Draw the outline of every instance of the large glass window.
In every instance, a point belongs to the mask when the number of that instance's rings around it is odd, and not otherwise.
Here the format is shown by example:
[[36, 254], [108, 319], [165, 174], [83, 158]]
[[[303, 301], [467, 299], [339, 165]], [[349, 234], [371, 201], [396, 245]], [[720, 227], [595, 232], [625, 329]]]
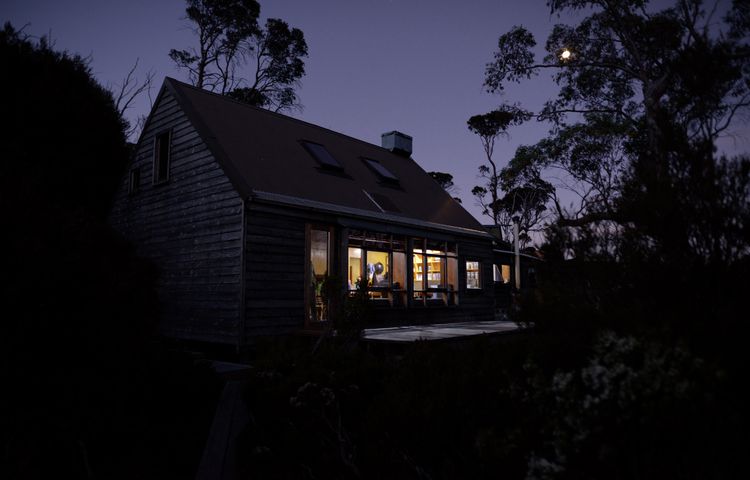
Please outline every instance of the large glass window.
[[[350, 291], [356, 290], [358, 282], [372, 300], [383, 305], [406, 306], [409, 298], [411, 306], [444, 305], [457, 305], [458, 275], [458, 264], [456, 243], [418, 238], [411, 238], [411, 252], [407, 247], [407, 239], [403, 236], [357, 230], [350, 230], [348, 242], [348, 263], [347, 267], [348, 287]], [[408, 266], [409, 259], [413, 265]]]
[[417, 306], [421, 304], [455, 304], [455, 288], [457, 281], [457, 265], [455, 244], [451, 242], [441, 242], [416, 238], [413, 241], [413, 304]]
[[363, 253], [361, 248], [353, 247], [348, 247], [348, 290], [356, 290], [359, 283], [362, 277], [363, 261]]
[[324, 296], [323, 286], [325, 281], [328, 276], [330, 267], [330, 258], [331, 236], [330, 231], [326, 229], [311, 227], [309, 231], [309, 237], [308, 258], [309, 270], [307, 282], [308, 287], [307, 298], [308, 305], [307, 314], [308, 322], [321, 322], [328, 319], [327, 302]]
[[366, 273], [368, 282], [368, 287], [377, 288], [389, 288], [391, 279], [390, 256], [390, 252], [374, 251], [367, 251]]
[[404, 295], [406, 286], [406, 269], [405, 238], [389, 234], [352, 230], [349, 235], [348, 258], [348, 286], [350, 291], [356, 290], [361, 279], [360, 287], [366, 289], [369, 297], [374, 300], [396, 306], [405, 305]]

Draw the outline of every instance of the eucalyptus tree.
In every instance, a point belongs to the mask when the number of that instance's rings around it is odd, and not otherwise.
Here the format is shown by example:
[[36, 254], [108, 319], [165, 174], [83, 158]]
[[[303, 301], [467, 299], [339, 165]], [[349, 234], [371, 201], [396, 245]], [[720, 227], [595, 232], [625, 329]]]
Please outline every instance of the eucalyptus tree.
[[222, 94], [250, 104], [278, 111], [300, 107], [296, 89], [305, 73], [304, 58], [309, 54], [303, 31], [290, 26], [281, 19], [268, 19], [263, 27], [259, 25], [260, 6], [256, 0], [187, 0], [186, 17], [191, 23], [199, 45], [185, 49], [171, 49], [169, 55], [178, 67], [187, 71], [189, 79], [195, 86]]
[[486, 67], [485, 85], [490, 92], [501, 93], [507, 84], [523, 82], [543, 72], [550, 72], [560, 91], [535, 114], [537, 120], [551, 122], [550, 136], [535, 145], [520, 148], [508, 166], [508, 174], [532, 176], [554, 167], [566, 173], [569, 183], [580, 196], [580, 206], [575, 210], [564, 209], [558, 200], [553, 203], [559, 225], [571, 227], [602, 226], [608, 232], [635, 228], [645, 244], [663, 252], [676, 251], [699, 253], [704, 257], [728, 258], [747, 253], [746, 229], [750, 180], [747, 157], [726, 158], [717, 154], [717, 140], [737, 123], [750, 104], [750, 49], [748, 45], [748, 2], [736, 0], [722, 20], [714, 4], [696, 0], [678, 0], [669, 8], [653, 9], [647, 0], [549, 0], [552, 15], [574, 12], [587, 15], [575, 25], [556, 24], [545, 43], [546, 56], [539, 60], [534, 53], [536, 40], [528, 30], [518, 25], [500, 37], [494, 59]]
[[490, 217], [504, 240], [510, 240], [513, 222], [519, 222], [522, 243], [527, 243], [530, 239], [529, 233], [539, 224], [546, 209], [546, 204], [550, 196], [552, 189], [550, 184], [538, 176], [524, 175], [514, 175], [506, 168], [500, 168], [499, 160], [494, 157], [494, 149], [497, 138], [508, 136], [508, 129], [530, 119], [531, 114], [517, 106], [505, 105], [488, 113], [472, 116], [467, 122], [469, 130], [479, 136], [485, 155], [485, 163], [479, 166], [479, 177], [484, 181], [483, 185], [477, 185], [471, 191], [484, 214]]

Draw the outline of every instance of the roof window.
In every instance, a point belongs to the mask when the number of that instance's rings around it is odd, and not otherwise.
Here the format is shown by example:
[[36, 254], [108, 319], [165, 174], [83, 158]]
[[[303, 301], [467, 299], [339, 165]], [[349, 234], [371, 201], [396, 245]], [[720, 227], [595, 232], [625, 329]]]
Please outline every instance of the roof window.
[[363, 156], [363, 160], [368, 167], [378, 176], [381, 181], [395, 184], [399, 183], [399, 179], [389, 170], [382, 164], [378, 161], [370, 158], [364, 158]]
[[314, 159], [318, 162], [321, 167], [328, 169], [342, 171], [343, 167], [339, 161], [335, 159], [323, 145], [306, 141], [302, 141], [301, 143]]

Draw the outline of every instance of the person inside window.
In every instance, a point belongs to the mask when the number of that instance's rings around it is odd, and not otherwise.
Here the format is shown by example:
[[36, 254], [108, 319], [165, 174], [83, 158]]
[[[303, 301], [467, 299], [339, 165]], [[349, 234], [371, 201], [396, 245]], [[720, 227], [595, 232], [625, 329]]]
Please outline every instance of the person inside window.
[[388, 286], [388, 281], [384, 266], [381, 262], [377, 262], [374, 266], [373, 270], [372, 281], [373, 286], [377, 286], [381, 287]]

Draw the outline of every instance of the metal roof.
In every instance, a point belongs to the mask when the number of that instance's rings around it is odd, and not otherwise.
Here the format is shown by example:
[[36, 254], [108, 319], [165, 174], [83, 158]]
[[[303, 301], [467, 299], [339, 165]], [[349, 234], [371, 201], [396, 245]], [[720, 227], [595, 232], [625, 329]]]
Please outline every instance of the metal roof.
[[[383, 148], [297, 119], [235, 101], [227, 97], [205, 91], [167, 77], [163, 89], [172, 93], [214, 155], [237, 190], [245, 198], [283, 199], [313, 206], [325, 205], [327, 209], [343, 211], [359, 216], [387, 217], [396, 223], [418, 224], [428, 228], [448, 229], [473, 235], [486, 234], [480, 223], [447, 193], [412, 159], [395, 154]], [[343, 171], [325, 170], [310, 154], [303, 145], [304, 141], [320, 144], [343, 166]], [[374, 159], [399, 178], [398, 186], [384, 182], [362, 161], [362, 157]], [[383, 213], [368, 197], [367, 193], [388, 197], [399, 213]]]

